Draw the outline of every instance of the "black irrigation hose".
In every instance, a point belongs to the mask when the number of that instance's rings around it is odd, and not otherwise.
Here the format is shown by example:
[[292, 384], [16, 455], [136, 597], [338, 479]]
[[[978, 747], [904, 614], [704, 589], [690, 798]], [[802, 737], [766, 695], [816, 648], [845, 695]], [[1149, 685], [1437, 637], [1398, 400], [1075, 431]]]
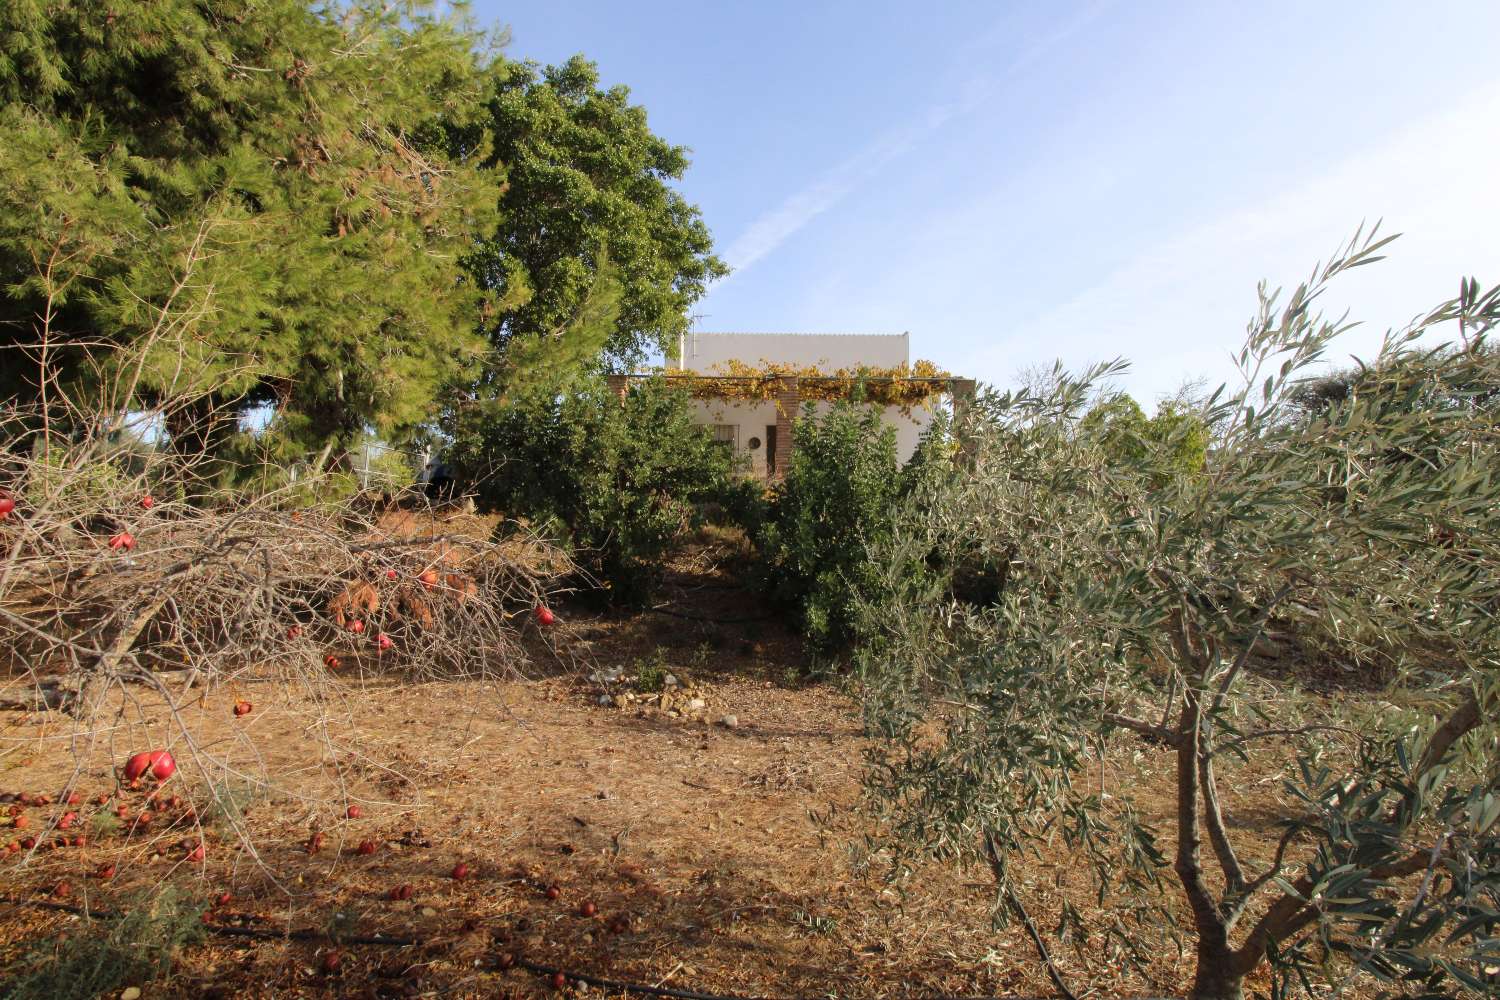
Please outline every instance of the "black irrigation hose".
[[725, 625], [730, 624], [740, 624], [767, 621], [777, 616], [773, 614], [766, 614], [757, 616], [734, 618], [719, 618], [686, 614], [681, 612], [673, 611], [664, 607], [653, 607], [648, 610], [656, 613], [686, 620]]
[[[576, 972], [515, 957], [514, 966], [548, 977], [560, 974], [568, 980], [639, 995], [674, 998], [678, 1000], [803, 1000], [803, 998], [783, 998], [721, 993], [711, 993], [609, 979], [589, 973]], [[332, 936], [324, 932], [310, 929], [292, 929], [280, 931], [205, 923], [205, 929], [218, 935], [266, 940], [321, 940], [338, 945], [364, 945], [409, 947], [422, 944], [422, 940], [383, 935], [353, 936]], [[0, 896], [0, 902], [16, 906], [31, 906], [70, 913], [94, 919], [113, 919], [122, 916], [118, 910], [87, 910], [76, 905], [51, 901]], [[911, 1000], [1056, 1000], [1051, 997], [1025, 997], [1013, 994], [1002, 996], [969, 996], [939, 994], [915, 997]]]
[[[405, 947], [421, 944], [419, 940], [378, 934], [372, 935], [354, 935], [334, 937], [324, 932], [311, 929], [293, 929], [278, 931], [249, 927], [240, 927], [205, 922], [203, 926], [209, 932], [223, 936], [252, 938], [266, 940], [327, 940], [333, 943], [352, 945], [398, 946]], [[94, 919], [117, 919], [123, 915], [120, 911], [105, 909], [87, 909], [75, 905], [47, 900], [0, 897], [0, 902], [16, 906], [28, 906], [70, 913]]]
[[514, 965], [545, 976], [553, 976], [560, 973], [568, 979], [603, 988], [650, 996], [678, 998], [678, 1000], [775, 1000], [775, 998], [729, 994], [713, 994], [662, 986], [656, 986], [612, 980], [590, 974], [579, 973], [528, 961], [517, 957]]

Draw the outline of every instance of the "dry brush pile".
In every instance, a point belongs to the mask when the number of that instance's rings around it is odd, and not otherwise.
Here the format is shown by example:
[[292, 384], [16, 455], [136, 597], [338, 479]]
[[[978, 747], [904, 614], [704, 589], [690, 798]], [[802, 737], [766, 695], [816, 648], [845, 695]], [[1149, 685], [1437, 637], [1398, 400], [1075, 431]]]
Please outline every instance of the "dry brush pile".
[[[252, 857], [261, 858], [230, 794], [231, 786], [263, 794], [279, 790], [253, 735], [205, 737], [199, 707], [209, 695], [236, 697], [234, 716], [253, 712], [247, 685], [268, 682], [311, 694], [322, 715], [310, 721], [314, 731], [349, 717], [365, 679], [516, 676], [527, 664], [525, 632], [551, 620], [548, 599], [559, 591], [572, 565], [551, 544], [517, 530], [497, 532], [493, 520], [429, 506], [419, 496], [378, 503], [362, 498], [307, 504], [308, 487], [255, 494], [209, 489], [193, 463], [120, 428], [124, 415], [66, 422], [98, 431], [62, 436], [40, 414], [10, 411], [0, 421], [0, 596], [0, 701], [65, 729], [46, 752], [72, 755], [73, 772], [60, 791], [6, 792], [13, 840], [0, 842], [22, 864], [50, 847], [81, 841], [84, 824], [67, 806], [115, 801], [111, 831], [181, 848], [187, 862], [203, 861], [204, 824], [216, 815]], [[183, 777], [136, 803], [129, 793], [144, 783], [148, 792], [180, 768]], [[26, 806], [53, 806], [46, 817], [25, 818]], [[327, 795], [311, 808], [344, 810]], [[157, 813], [149, 837], [140, 811]], [[112, 862], [98, 876], [114, 877]]]

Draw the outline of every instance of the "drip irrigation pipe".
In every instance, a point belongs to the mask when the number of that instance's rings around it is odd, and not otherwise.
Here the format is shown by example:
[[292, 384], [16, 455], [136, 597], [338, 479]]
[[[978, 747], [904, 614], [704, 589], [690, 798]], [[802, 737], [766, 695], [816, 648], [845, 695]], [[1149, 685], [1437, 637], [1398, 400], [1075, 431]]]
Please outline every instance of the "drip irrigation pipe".
[[[677, 1000], [802, 1000], [802, 998], [780, 998], [724, 993], [712, 993], [610, 979], [596, 975], [530, 961], [517, 956], [513, 966], [544, 976], [563, 975], [567, 980], [638, 995], [673, 998]], [[205, 931], [223, 936], [270, 940], [316, 940], [342, 946], [356, 945], [410, 947], [425, 943], [421, 939], [379, 935], [332, 935], [314, 929], [290, 929], [283, 931], [205, 923]], [[0, 896], [0, 902], [14, 906], [28, 906], [70, 913], [92, 919], [115, 919], [122, 915], [118, 910], [88, 909], [71, 904], [42, 900]], [[917, 995], [910, 1000], [1057, 1000], [1052, 997], [994, 996], [936, 995]]]
[[777, 617], [773, 614], [766, 614], [748, 617], [730, 618], [721, 618], [693, 615], [674, 611], [664, 607], [653, 607], [648, 610], [656, 613], [686, 620], [725, 625], [732, 624], [741, 624], [765, 621]]

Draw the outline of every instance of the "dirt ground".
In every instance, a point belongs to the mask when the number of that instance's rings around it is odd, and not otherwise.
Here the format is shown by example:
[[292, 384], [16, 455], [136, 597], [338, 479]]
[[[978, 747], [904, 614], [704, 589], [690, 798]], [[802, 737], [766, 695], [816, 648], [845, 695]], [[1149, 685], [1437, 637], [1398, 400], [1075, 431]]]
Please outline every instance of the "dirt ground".
[[[214, 935], [182, 955], [169, 979], [145, 985], [145, 996], [490, 996], [552, 993], [541, 966], [615, 980], [720, 994], [839, 997], [1055, 994], [1020, 927], [993, 930], [988, 872], [930, 863], [897, 886], [855, 869], [851, 851], [865, 828], [849, 814], [818, 818], [857, 799], [862, 744], [856, 707], [835, 685], [803, 679], [804, 655], [791, 632], [739, 586], [743, 579], [730, 547], [714, 539], [679, 556], [658, 611], [619, 615], [568, 607], [553, 628], [535, 635], [537, 667], [531, 679], [410, 683], [389, 674], [340, 679], [323, 691], [270, 681], [178, 700], [176, 711], [199, 741], [197, 752], [177, 741], [180, 771], [149, 804], [146, 790], [117, 792], [112, 767], [151, 740], [171, 741], [166, 704], [140, 692], [82, 743], [65, 715], [14, 708], [0, 712], [0, 791], [52, 794], [73, 782], [86, 843], [0, 859], [0, 963], [9, 963], [61, 932], [80, 933], [82, 918], [20, 900], [109, 908], [139, 890], [174, 882], [207, 900], [230, 893], [206, 918], [217, 927], [386, 935], [420, 942], [398, 946]], [[1081, 995], [1157, 995], [1181, 991], [1191, 965], [1172, 949], [1154, 953], [1145, 977], [1064, 947], [1057, 958]], [[1064, 854], [1026, 862], [1036, 923], [1054, 927], [1064, 897], [1087, 913], [1098, 909]], [[1165, 757], [1149, 750], [1108, 762], [1119, 780], [1133, 781], [1165, 806]], [[641, 668], [665, 667], [680, 683], [668, 708], [631, 692]], [[204, 861], [189, 858], [199, 834], [184, 810], [212, 819], [208, 782], [237, 791], [227, 817], [204, 825]], [[1235, 811], [1230, 819], [1257, 839], [1274, 836], [1271, 818]], [[23, 809], [35, 830], [64, 808], [54, 805]], [[621, 994], [574, 981], [563, 987], [580, 995]], [[254, 706], [240, 719], [232, 711], [241, 698]]]

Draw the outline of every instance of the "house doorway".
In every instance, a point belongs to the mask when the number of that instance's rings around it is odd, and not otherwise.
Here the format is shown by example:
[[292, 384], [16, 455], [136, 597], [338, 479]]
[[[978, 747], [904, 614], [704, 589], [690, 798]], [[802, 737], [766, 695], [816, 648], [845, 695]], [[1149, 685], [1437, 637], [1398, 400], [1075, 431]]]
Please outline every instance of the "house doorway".
[[766, 475], [768, 479], [775, 477], [777, 470], [777, 425], [766, 425], [765, 436], [765, 459]]

